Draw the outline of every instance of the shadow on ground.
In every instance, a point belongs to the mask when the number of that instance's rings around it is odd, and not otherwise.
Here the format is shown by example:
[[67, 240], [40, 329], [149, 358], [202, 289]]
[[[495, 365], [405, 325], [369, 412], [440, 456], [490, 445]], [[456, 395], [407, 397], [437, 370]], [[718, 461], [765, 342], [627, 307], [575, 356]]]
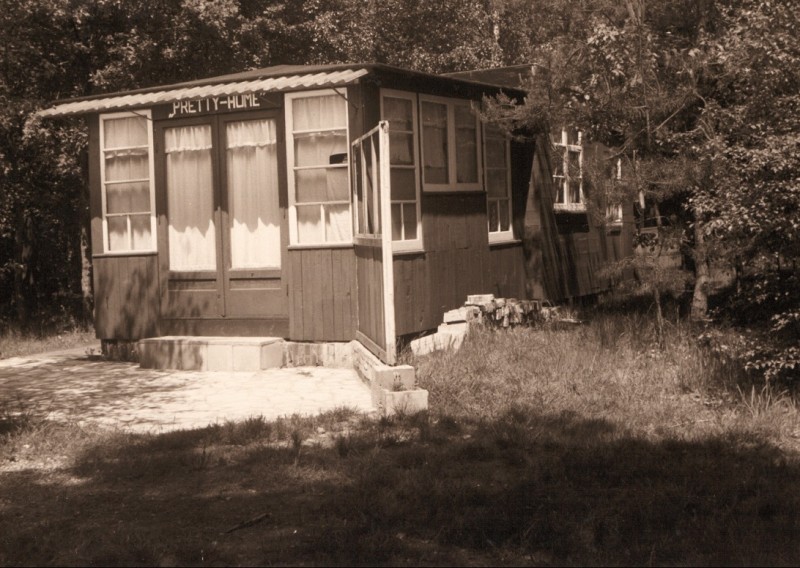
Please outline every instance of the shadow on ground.
[[[298, 564], [657, 564], [796, 564], [800, 559], [800, 529], [798, 518], [800, 468], [781, 451], [750, 433], [696, 441], [649, 442], [619, 431], [612, 423], [569, 415], [539, 415], [521, 408], [490, 422], [469, 424], [415, 417], [320, 437], [315, 425], [259, 422], [150, 436], [117, 433], [83, 449], [62, 469], [3, 472], [0, 488], [0, 564], [165, 565]], [[251, 519], [252, 526], [234, 528]]]

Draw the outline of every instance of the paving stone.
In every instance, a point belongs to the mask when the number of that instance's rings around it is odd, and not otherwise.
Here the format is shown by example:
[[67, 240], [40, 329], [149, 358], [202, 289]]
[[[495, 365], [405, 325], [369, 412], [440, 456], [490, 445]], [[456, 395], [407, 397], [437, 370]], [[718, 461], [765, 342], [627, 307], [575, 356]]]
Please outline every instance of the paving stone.
[[260, 416], [270, 419], [293, 414], [311, 415], [345, 406], [368, 413], [373, 410], [370, 388], [361, 381], [354, 370], [345, 368], [305, 367], [274, 369], [252, 372], [169, 371], [139, 368], [136, 364], [89, 360], [83, 350], [0, 361], [0, 399], [21, 401], [28, 409], [57, 420], [82, 420], [135, 431], [164, 431], [203, 427], [211, 423]]

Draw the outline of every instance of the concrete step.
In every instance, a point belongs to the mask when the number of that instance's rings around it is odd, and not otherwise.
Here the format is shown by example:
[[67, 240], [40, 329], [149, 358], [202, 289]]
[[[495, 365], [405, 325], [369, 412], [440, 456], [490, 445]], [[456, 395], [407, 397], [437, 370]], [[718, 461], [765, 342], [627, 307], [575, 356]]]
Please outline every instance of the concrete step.
[[267, 337], [222, 337], [188, 336], [165, 336], [140, 340], [138, 344], [140, 367], [144, 368], [206, 371], [256, 371], [284, 366], [284, 342], [283, 338]]

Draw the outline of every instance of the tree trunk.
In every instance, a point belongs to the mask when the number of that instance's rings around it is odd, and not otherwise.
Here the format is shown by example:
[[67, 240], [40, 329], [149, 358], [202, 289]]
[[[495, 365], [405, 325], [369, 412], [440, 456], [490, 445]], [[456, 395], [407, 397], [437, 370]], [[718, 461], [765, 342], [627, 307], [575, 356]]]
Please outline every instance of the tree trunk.
[[709, 265], [701, 218], [701, 214], [695, 209], [694, 216], [694, 241], [695, 281], [690, 315], [690, 319], [694, 321], [701, 321], [707, 318], [708, 300], [706, 288], [709, 278]]

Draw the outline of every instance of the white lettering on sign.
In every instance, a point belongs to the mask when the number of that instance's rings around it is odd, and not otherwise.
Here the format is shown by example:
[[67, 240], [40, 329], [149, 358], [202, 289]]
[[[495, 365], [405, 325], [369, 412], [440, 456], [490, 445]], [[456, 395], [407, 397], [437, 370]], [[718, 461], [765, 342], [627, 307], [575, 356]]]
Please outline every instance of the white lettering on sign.
[[222, 97], [213, 97], [191, 101], [177, 101], [172, 103], [172, 111], [168, 116], [169, 119], [177, 116], [185, 116], [222, 110], [231, 110], [257, 108], [261, 106], [256, 93], [249, 94], [233, 95]]

